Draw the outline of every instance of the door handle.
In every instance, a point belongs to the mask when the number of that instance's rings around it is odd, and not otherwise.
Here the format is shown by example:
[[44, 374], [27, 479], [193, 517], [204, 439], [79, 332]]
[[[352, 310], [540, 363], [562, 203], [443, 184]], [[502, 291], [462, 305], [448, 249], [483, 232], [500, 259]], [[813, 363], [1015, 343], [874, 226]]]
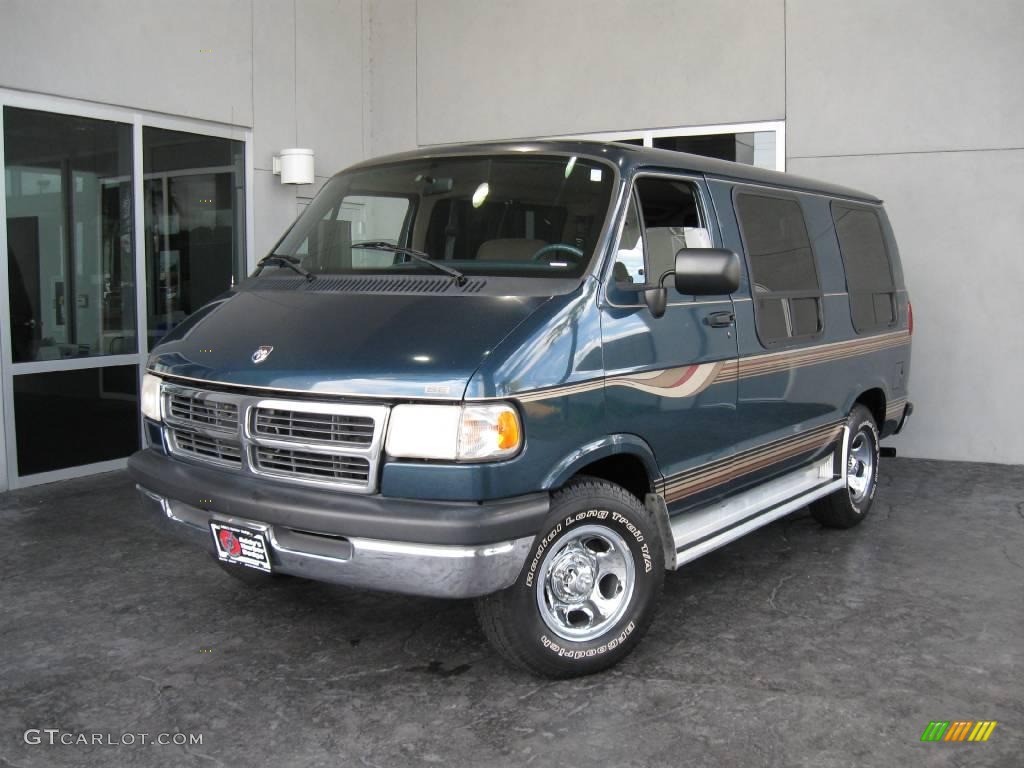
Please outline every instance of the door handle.
[[733, 312], [725, 311], [721, 311], [712, 313], [705, 317], [705, 323], [712, 327], [727, 327], [733, 325], [735, 320], [735, 316]]

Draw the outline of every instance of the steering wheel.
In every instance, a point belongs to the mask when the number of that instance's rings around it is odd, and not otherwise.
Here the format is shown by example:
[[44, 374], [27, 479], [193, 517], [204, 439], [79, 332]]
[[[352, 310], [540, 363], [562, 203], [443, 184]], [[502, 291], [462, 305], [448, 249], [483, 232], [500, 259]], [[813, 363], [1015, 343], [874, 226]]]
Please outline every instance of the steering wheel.
[[584, 255], [583, 250], [575, 246], [565, 243], [552, 243], [542, 247], [533, 254], [532, 261], [538, 261], [550, 254], [557, 252], [563, 252], [568, 254], [577, 260], [582, 259]]

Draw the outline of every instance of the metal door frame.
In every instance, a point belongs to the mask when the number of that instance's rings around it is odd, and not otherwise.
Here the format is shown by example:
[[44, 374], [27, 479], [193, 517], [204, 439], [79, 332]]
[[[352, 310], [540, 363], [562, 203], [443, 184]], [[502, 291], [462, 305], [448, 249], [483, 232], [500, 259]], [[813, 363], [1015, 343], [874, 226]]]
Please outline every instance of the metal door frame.
[[0, 168], [5, 169], [3, 108], [7, 106], [122, 123], [132, 125], [132, 173], [137, 353], [13, 363], [12, 341], [8, 330], [10, 314], [6, 200], [6, 172], [0, 179], [0, 314], [3, 330], [0, 334], [0, 421], [4, 435], [0, 443], [0, 490], [24, 487], [124, 468], [126, 459], [88, 464], [24, 476], [18, 475], [13, 393], [15, 375], [130, 365], [137, 366], [139, 386], [148, 354], [147, 284], [144, 232], [143, 157], [143, 128], [150, 127], [244, 141], [245, 272], [254, 270], [254, 220], [253, 197], [254, 167], [252, 130], [247, 127], [174, 116], [59, 97], [0, 88]]

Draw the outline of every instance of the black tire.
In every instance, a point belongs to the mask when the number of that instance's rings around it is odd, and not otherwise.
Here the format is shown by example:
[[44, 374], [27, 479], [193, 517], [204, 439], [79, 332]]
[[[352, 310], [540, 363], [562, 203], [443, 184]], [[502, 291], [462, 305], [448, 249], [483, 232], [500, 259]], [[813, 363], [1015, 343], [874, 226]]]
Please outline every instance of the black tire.
[[233, 578], [251, 587], [261, 588], [284, 585], [296, 581], [293, 577], [286, 574], [276, 573], [268, 573], [246, 566], [229, 563], [221, 560], [215, 555], [211, 555], [214, 561], [222, 570]]
[[[611, 667], [631, 652], [646, 631], [654, 615], [664, 580], [664, 555], [658, 527], [638, 499], [620, 487], [607, 481], [580, 477], [553, 495], [550, 514], [537, 537], [517, 582], [504, 591], [478, 599], [476, 607], [479, 624], [497, 652], [514, 665], [538, 675], [557, 679], [591, 674]], [[569, 604], [589, 590], [590, 598], [564, 614], [563, 622], [552, 605], [552, 586], [571, 593]], [[598, 632], [595, 636], [572, 638], [554, 631], [551, 621], [565, 633]], [[607, 615], [596, 619], [592, 606], [607, 610]], [[541, 571], [564, 576], [562, 580], [548, 579]], [[612, 571], [617, 569], [624, 575], [622, 579]], [[566, 610], [568, 603], [555, 603]]]
[[[878, 484], [879, 460], [879, 432], [873, 416], [867, 408], [858, 404], [852, 410], [848, 420], [849, 434], [849, 446], [847, 455], [843, 460], [849, 462], [852, 454], [860, 454], [864, 461], [854, 459], [855, 466], [847, 470], [854, 483], [810, 504], [811, 515], [824, 527], [844, 529], [851, 528], [862, 522], [869, 512]], [[859, 482], [862, 478], [865, 482], [863, 490], [859, 489]], [[853, 486], [858, 486], [856, 493]]]

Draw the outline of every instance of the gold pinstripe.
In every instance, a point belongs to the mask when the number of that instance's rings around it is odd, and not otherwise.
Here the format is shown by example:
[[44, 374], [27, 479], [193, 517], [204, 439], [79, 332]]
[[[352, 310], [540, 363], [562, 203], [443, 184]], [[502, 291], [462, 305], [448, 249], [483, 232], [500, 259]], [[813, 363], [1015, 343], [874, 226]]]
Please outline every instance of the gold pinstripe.
[[840, 360], [885, 350], [909, 343], [910, 337], [907, 329], [862, 339], [857, 339], [806, 348], [745, 357], [738, 360], [723, 360], [698, 365], [694, 377], [699, 386], [673, 388], [657, 385], [692, 366], [684, 366], [621, 374], [540, 390], [529, 390], [508, 395], [522, 402], [531, 402], [593, 391], [608, 386], [620, 386], [664, 397], [694, 397], [712, 385], [780, 372], [796, 368]]
[[907, 397], [900, 397], [889, 401], [886, 406], [885, 417], [885, 421], [895, 421], [899, 419], [907, 402]]
[[840, 420], [756, 447], [735, 455], [683, 471], [667, 478], [662, 482], [659, 490], [669, 502], [674, 501], [727, 482], [737, 477], [757, 471], [789, 458], [824, 447], [836, 441], [842, 432], [845, 421]]
[[745, 378], [780, 372], [785, 370], [839, 360], [880, 351], [909, 343], [910, 337], [908, 331], [904, 330], [862, 339], [857, 339], [806, 348], [752, 356], [739, 359], [735, 377], [731, 376], [729, 371], [724, 369], [719, 374], [715, 383], [727, 382], [736, 378]]

